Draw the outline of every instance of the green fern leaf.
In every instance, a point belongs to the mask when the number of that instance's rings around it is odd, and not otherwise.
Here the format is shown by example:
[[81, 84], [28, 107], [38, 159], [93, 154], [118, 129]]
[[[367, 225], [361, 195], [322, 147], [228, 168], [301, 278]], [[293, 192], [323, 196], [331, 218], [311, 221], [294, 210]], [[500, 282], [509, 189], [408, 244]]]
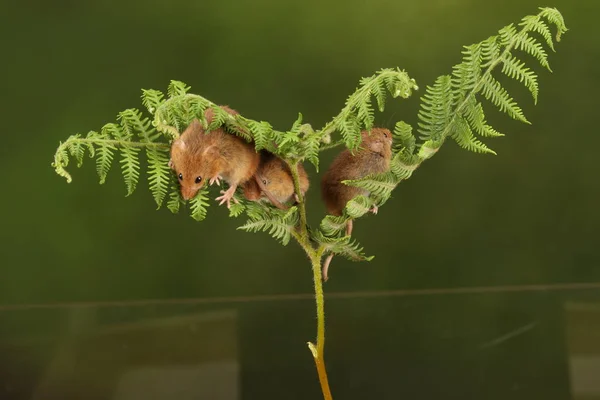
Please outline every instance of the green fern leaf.
[[119, 116], [121, 122], [122, 130], [118, 125], [110, 123], [105, 125], [103, 128], [103, 132], [105, 132], [116, 139], [121, 143], [120, 150], [121, 158], [120, 162], [123, 175], [127, 190], [126, 197], [132, 194], [136, 187], [139, 179], [139, 168], [140, 170], [139, 156], [140, 148], [133, 147], [129, 143], [134, 133], [132, 128], [126, 121], [125, 123], [122, 112]]
[[297, 207], [292, 207], [286, 212], [272, 210], [270, 214], [263, 208], [253, 206], [249, 213], [250, 220], [238, 229], [244, 230], [250, 232], [258, 232], [260, 231], [267, 232], [277, 240], [281, 242], [284, 246], [288, 244], [290, 240], [293, 231], [298, 222], [298, 218]]
[[320, 224], [320, 228], [323, 233], [327, 236], [333, 236], [343, 232], [346, 228], [349, 218], [345, 216], [338, 216], [328, 215], [324, 217]]
[[361, 132], [359, 122], [355, 115], [351, 114], [346, 117], [346, 119], [341, 119], [336, 127], [336, 128], [342, 135], [344, 141], [347, 148], [352, 149], [357, 149], [361, 142]]
[[196, 196], [189, 200], [191, 212], [191, 217], [197, 221], [201, 221], [205, 219], [207, 214], [207, 209], [209, 205], [208, 189], [205, 187], [200, 190]]
[[83, 143], [79, 141], [80, 135], [76, 134], [68, 138], [67, 140], [69, 153], [76, 159], [77, 163], [77, 167], [82, 167], [83, 161], [85, 154], [85, 148]]
[[55, 168], [55, 172], [60, 176], [64, 177], [67, 181], [67, 183], [71, 183], [72, 179], [71, 175], [65, 170], [69, 163], [68, 144], [68, 140], [64, 143], [60, 142], [54, 156], [54, 160], [51, 165]]
[[164, 94], [158, 90], [150, 89], [142, 89], [142, 103], [151, 114], [154, 114], [158, 107], [163, 103], [164, 99]]
[[478, 134], [485, 137], [500, 137], [505, 135], [498, 132], [488, 125], [487, 124], [482, 106], [480, 102], [476, 101], [473, 96], [468, 103], [467, 103], [463, 114], [468, 122], [471, 128]]
[[179, 212], [180, 208], [184, 203], [184, 200], [182, 199], [178, 185], [174, 178], [171, 178], [170, 181], [171, 182], [170, 186], [169, 199], [167, 203], [167, 207], [173, 214], [177, 214]]
[[401, 152], [397, 152], [393, 157], [390, 164], [390, 168], [391, 172], [395, 175], [396, 181], [406, 180], [411, 177], [413, 172], [418, 168], [420, 164], [420, 160], [416, 157], [412, 156], [407, 157], [405, 153]]
[[492, 36], [481, 43], [481, 55], [482, 63], [481, 68], [487, 68], [497, 60], [501, 54], [501, 50], [498, 36]]
[[375, 256], [365, 256], [363, 247], [359, 245], [357, 241], [352, 241], [350, 236], [345, 236], [337, 238], [328, 237], [317, 234], [316, 240], [324, 249], [324, 253], [331, 253], [340, 255], [352, 261], [358, 262], [361, 261], [371, 261]]
[[[105, 183], [107, 175], [112, 163], [114, 156], [114, 152], [117, 150], [115, 146], [109, 143], [99, 143], [97, 148], [96, 167], [98, 175], [99, 175], [100, 183], [101, 184]], [[111, 131], [112, 127], [119, 128], [114, 124], [107, 124], [101, 129], [101, 133], [98, 135], [100, 139], [107, 140], [112, 139]]]
[[481, 93], [486, 99], [490, 101], [500, 109], [500, 111], [507, 113], [512, 118], [530, 124], [524, 115], [521, 109], [508, 93], [494, 77], [490, 74], [483, 76]]
[[550, 48], [555, 51], [551, 32], [547, 24], [537, 16], [531, 16], [531, 15], [523, 18], [521, 23], [518, 25], [525, 27], [527, 27], [533, 31], [539, 33], [544, 39]]
[[367, 197], [362, 195], [358, 195], [347, 203], [344, 209], [344, 215], [350, 218], [354, 219], [359, 218], [369, 212], [372, 207], [372, 201]]
[[254, 139], [255, 145], [256, 150], [268, 149], [272, 148], [271, 143], [273, 139], [273, 129], [271, 125], [267, 122], [263, 121], [259, 122], [255, 121], [250, 121], [248, 125]]
[[522, 35], [515, 38], [515, 49], [523, 51], [531, 55], [536, 58], [541, 65], [550, 71], [552, 71], [548, 62], [548, 56], [545, 50], [542, 45], [538, 42], [536, 38], [530, 36]]
[[396, 178], [394, 174], [387, 172], [389, 173], [373, 174], [361, 178], [352, 180], [343, 180], [342, 183], [351, 186], [357, 187], [368, 191], [370, 195], [380, 198], [386, 199], [390, 197], [397, 184]]
[[149, 187], [152, 194], [157, 205], [157, 209], [160, 208], [168, 191], [170, 180], [170, 170], [168, 166], [168, 151], [161, 151], [157, 149], [150, 148], [146, 148], [146, 153], [148, 161], [148, 175]]
[[213, 116], [212, 120], [209, 124], [207, 130], [212, 131], [217, 129], [224, 125], [229, 116], [229, 113], [228, 113], [220, 107], [218, 106], [214, 106], [212, 107], [211, 107], [213, 111]]
[[405, 151], [411, 154], [414, 152], [416, 145], [416, 139], [412, 133], [412, 126], [402, 121], [396, 123], [393, 133], [395, 144], [395, 151]]
[[420, 146], [418, 153], [418, 157], [423, 160], [431, 158], [439, 149], [443, 143], [443, 140], [437, 140], [439, 141], [432, 140], [428, 140]]
[[184, 95], [191, 89], [191, 87], [186, 85], [185, 83], [177, 80], [171, 80], [167, 91], [169, 97], [183, 96]]
[[467, 121], [457, 116], [453, 131], [450, 135], [460, 146], [470, 151], [478, 153], [488, 153], [496, 155], [494, 151], [490, 149], [484, 144], [475, 138], [471, 130]]
[[551, 23], [555, 25], [557, 29], [556, 37], [556, 41], [560, 42], [562, 34], [567, 32], [568, 30], [566, 27], [562, 14], [555, 8], [547, 8], [541, 7], [540, 18], [545, 18]]
[[379, 111], [382, 112], [385, 110], [386, 95], [386, 89], [383, 82], [379, 81], [378, 84], [374, 84], [372, 87], [371, 91], [377, 102]]
[[434, 86], [428, 86], [425, 93], [421, 98], [421, 107], [418, 113], [418, 117], [420, 121], [418, 124], [420, 128], [418, 130], [423, 140], [435, 140], [433, 141], [443, 140], [443, 133], [450, 120], [453, 100], [451, 86], [451, 78], [448, 74], [437, 78]]
[[370, 98], [368, 98], [362, 103], [357, 106], [357, 118], [361, 121], [363, 126], [365, 130], [371, 130], [375, 121], [374, 112], [373, 107], [372, 109]]
[[508, 54], [503, 60], [502, 74], [503, 73], [511, 78], [515, 79], [524, 84], [531, 93], [536, 105], [537, 101], [539, 89], [537, 80], [537, 76], [533, 71], [526, 67], [524, 62], [522, 62], [512, 55]]
[[319, 133], [312, 131], [312, 127], [310, 132], [303, 137], [303, 141], [301, 143], [301, 154], [303, 159], [308, 159], [314, 166], [317, 172], [319, 171], [319, 152], [321, 145], [321, 137]]

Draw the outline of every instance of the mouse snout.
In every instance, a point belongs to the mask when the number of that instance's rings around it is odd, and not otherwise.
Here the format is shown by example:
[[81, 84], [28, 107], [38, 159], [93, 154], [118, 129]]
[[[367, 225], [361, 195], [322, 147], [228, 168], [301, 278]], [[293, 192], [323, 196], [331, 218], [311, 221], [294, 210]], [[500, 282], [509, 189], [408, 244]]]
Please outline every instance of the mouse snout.
[[198, 191], [197, 189], [183, 186], [181, 188], [181, 194], [184, 200], [187, 200], [185, 201], [192, 199], [196, 195]]

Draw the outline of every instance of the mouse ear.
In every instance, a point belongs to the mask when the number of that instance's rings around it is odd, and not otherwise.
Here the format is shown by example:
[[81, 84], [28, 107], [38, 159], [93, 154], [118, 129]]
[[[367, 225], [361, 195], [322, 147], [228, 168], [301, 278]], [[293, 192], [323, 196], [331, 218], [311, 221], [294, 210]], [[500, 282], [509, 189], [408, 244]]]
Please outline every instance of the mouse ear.
[[178, 139], [176, 139], [173, 143], [173, 147], [183, 151], [184, 150], [186, 149], [186, 145], [184, 141], [180, 138]]

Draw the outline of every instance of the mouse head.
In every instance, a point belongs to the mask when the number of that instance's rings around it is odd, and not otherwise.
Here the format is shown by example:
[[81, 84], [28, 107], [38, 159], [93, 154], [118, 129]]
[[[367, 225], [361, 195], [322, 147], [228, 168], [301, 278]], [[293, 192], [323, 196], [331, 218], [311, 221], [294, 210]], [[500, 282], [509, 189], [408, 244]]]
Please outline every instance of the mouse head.
[[202, 128], [199, 122], [195, 120], [178, 139], [174, 141], [171, 147], [171, 158], [169, 162], [169, 167], [173, 169], [179, 182], [182, 197], [186, 200], [192, 199], [204, 185], [206, 181], [215, 175], [213, 171], [215, 164], [211, 162], [215, 157], [213, 153], [217, 150], [213, 147], [204, 145]]
[[392, 146], [393, 141], [392, 134], [388, 129], [382, 128], [374, 128], [369, 131], [363, 131], [362, 133], [363, 147], [368, 149], [373, 152], [378, 153], [383, 153], [390, 150]]
[[257, 173], [257, 178], [260, 179], [265, 188], [270, 188], [271, 190], [279, 187], [287, 182], [287, 181], [292, 182], [291, 174], [283, 161], [277, 157], [273, 157], [262, 166]]

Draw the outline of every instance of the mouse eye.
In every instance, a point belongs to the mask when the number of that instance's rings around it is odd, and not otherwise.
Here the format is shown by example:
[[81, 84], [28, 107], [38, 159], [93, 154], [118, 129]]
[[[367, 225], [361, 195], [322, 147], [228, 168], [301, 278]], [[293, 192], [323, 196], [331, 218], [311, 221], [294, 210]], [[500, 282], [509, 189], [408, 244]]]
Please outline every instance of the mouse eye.
[[387, 138], [388, 138], [388, 134], [384, 132], [384, 137]]
[[197, 178], [196, 176], [195, 183], [198, 184], [202, 181], [202, 177], [201, 176], [198, 176]]
[[183, 180], [183, 176], [182, 173], [179, 173], [178, 177], [180, 181]]
[[263, 179], [262, 182], [264, 185], [267, 185], [267, 180], [265, 179]]

